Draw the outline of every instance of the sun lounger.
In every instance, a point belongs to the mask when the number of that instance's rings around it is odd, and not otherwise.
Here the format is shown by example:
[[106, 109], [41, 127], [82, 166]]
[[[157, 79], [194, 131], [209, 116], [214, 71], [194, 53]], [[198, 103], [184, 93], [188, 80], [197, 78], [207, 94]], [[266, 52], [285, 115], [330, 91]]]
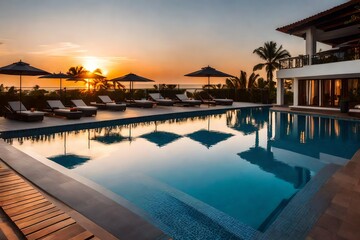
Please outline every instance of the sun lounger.
[[50, 108], [51, 109], [44, 109], [44, 111], [46, 111], [50, 114], [58, 116], [66, 117], [68, 119], [80, 119], [83, 113], [77, 109], [75, 108], [66, 108], [62, 103], [60, 100], [47, 100], [47, 103]]
[[87, 106], [83, 100], [82, 99], [79, 99], [75, 100], [71, 100], [72, 102], [78, 110], [82, 111], [84, 117], [85, 116], [92, 116], [97, 114], [97, 107], [93, 106]]
[[38, 121], [42, 121], [44, 117], [44, 112], [28, 110], [26, 108], [20, 101], [12, 101], [8, 102], [8, 107], [6, 107], [6, 111], [4, 115], [6, 118], [16, 120], [30, 122]]
[[[199, 95], [203, 103], [207, 104], [222, 105], [231, 105], [233, 104], [233, 100], [232, 99], [220, 98], [216, 98], [209, 94], [204, 91]], [[205, 96], [207, 97], [204, 97]]]
[[125, 111], [126, 109], [126, 104], [124, 103], [116, 103], [111, 100], [109, 96], [105, 95], [101, 95], [97, 97], [101, 100], [101, 103], [91, 102], [90, 104], [91, 106], [95, 106], [99, 108], [99, 109], [103, 109], [115, 111]]
[[203, 102], [201, 100], [197, 100], [188, 98], [186, 94], [184, 93], [182, 94], [176, 94], [176, 98], [178, 99], [178, 103], [179, 103], [185, 106], [201, 106], [199, 105]]
[[164, 106], [172, 106], [174, 105], [174, 101], [170, 99], [166, 99], [159, 93], [149, 93], [149, 98], [155, 102], [156, 102], [157, 105]]
[[152, 101], [147, 100], [143, 99], [145, 100], [138, 100], [130, 99], [132, 100], [127, 100], [126, 102], [127, 106], [131, 107], [146, 108], [152, 108], [156, 103]]
[[229, 106], [233, 104], [233, 100], [231, 99], [214, 98], [212, 96], [210, 96], [212, 101], [214, 101], [216, 105], [227, 105]]

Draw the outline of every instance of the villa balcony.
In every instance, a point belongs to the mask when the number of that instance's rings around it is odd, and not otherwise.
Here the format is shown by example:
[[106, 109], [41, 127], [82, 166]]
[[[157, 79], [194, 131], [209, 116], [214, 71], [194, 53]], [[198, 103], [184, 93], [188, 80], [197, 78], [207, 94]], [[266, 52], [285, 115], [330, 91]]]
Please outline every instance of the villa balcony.
[[327, 51], [321, 52], [311, 56], [311, 61], [309, 61], [309, 55], [300, 55], [297, 57], [293, 57], [280, 60], [280, 69], [284, 69], [301, 68], [308, 65], [312, 65], [332, 63], [346, 61], [360, 60], [360, 46], [355, 47], [340, 48], [332, 49]]

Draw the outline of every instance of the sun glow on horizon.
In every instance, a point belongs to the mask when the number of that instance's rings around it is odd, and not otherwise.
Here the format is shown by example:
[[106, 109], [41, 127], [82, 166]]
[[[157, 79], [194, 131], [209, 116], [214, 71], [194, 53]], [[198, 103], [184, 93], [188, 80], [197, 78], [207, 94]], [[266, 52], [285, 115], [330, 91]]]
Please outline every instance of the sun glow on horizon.
[[101, 59], [97, 57], [91, 56], [86, 56], [88, 57], [84, 57], [84, 60], [83, 65], [85, 69], [90, 71], [92, 72], [98, 68], [102, 70], [102, 74], [105, 75], [109, 72], [104, 68], [104, 61]]

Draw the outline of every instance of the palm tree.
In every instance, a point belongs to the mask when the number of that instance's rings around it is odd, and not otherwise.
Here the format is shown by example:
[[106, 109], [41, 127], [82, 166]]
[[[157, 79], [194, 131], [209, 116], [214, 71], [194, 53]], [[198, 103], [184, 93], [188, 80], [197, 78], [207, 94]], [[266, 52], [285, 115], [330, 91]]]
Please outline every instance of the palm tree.
[[249, 89], [254, 88], [257, 86], [257, 79], [258, 79], [260, 75], [259, 74], [255, 74], [254, 71], [247, 79], [247, 73], [245, 71], [241, 71], [240, 76], [240, 80], [243, 85]]
[[75, 67], [70, 67], [67, 73], [68, 75], [75, 76], [81, 73], [83, 73], [87, 71], [83, 66], [77, 66]]
[[246, 83], [244, 84], [240, 78], [236, 76], [228, 78], [226, 80], [226, 86], [231, 89], [245, 89], [246, 87]]
[[220, 84], [209, 84], [211, 85], [205, 84], [207, 85], [203, 85], [202, 88], [205, 89], [209, 88], [216, 89], [221, 89], [225, 88], [226, 85]]
[[246, 72], [241, 70], [240, 72], [240, 76], [238, 77], [233, 77], [226, 79], [226, 84], [228, 88], [235, 89], [244, 89], [248, 88], [249, 89], [257, 87], [257, 79], [259, 78], [259, 74], [252, 73], [248, 78]]
[[258, 48], [253, 51], [253, 53], [257, 54], [261, 59], [265, 61], [264, 63], [260, 63], [254, 66], [253, 71], [262, 70], [265, 66], [265, 69], [267, 73], [267, 79], [269, 82], [269, 86], [270, 92], [272, 91], [273, 83], [273, 72], [280, 67], [279, 60], [291, 56], [289, 52], [283, 48], [281, 44], [279, 48], [278, 48], [276, 43], [272, 41], [268, 42], [264, 42], [264, 46]]
[[257, 82], [257, 86], [259, 89], [263, 89], [267, 87], [268, 87], [268, 81], [267, 81], [263, 78], [262, 77], [258, 79]]

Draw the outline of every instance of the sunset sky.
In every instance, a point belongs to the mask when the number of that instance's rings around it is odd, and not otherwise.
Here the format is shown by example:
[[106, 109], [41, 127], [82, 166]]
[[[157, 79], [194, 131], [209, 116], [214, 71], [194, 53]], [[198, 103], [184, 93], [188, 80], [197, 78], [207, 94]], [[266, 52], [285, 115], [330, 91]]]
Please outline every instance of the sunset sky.
[[[304, 53], [305, 43], [302, 39], [275, 31], [275, 29], [345, 2], [345, 0], [303, 0], [299, 1], [279, 0], [113, 0], [60, 0], [10, 0], [0, 0], [0, 66], [8, 65], [21, 59], [36, 67], [52, 72], [66, 72], [71, 66], [82, 65], [90, 70], [101, 68], [109, 79], [132, 72], [156, 80], [156, 83], [204, 83], [205, 79], [184, 77], [183, 75], [209, 65], [233, 75], [239, 75], [240, 69], [252, 73], [252, 67], [261, 60], [251, 52], [256, 48], [271, 40], [283, 45], [294, 56]], [[58, 81], [41, 79], [34, 77], [24, 77], [24, 86], [30, 87], [38, 84], [42, 87], [58, 86]], [[0, 82], [7, 86], [13, 85], [18, 86], [18, 77], [0, 75]], [[215, 79], [213, 83], [224, 82], [224, 79]]]

